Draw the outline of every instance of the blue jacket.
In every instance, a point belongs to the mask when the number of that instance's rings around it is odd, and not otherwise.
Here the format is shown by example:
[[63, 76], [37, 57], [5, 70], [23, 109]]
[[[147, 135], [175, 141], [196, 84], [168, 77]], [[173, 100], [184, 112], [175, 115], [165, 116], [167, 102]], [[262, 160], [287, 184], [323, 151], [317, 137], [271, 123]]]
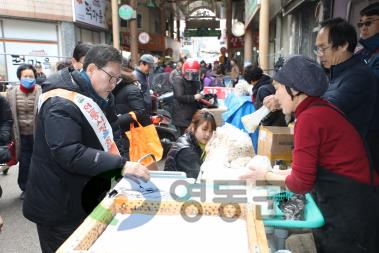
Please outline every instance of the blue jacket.
[[330, 77], [329, 75], [330, 82], [329, 87], [323, 96], [324, 99], [334, 104], [344, 112], [361, 135], [361, 136], [365, 137], [368, 131], [374, 109], [374, 105], [376, 97], [376, 81], [373, 73], [365, 63], [358, 56], [354, 56], [349, 59], [337, 65], [332, 66], [330, 70]]
[[377, 34], [369, 38], [365, 39], [361, 39], [359, 40], [360, 44], [364, 47], [363, 49], [357, 52], [357, 55], [361, 57], [369, 66], [374, 72], [377, 78], [379, 78], [379, 33], [377, 33]]
[[377, 33], [377, 34], [367, 39], [360, 39], [359, 43], [360, 42], [364, 48], [361, 50], [357, 52], [357, 55], [361, 57], [368, 65], [375, 75], [377, 80], [377, 92], [376, 97], [377, 97], [374, 110], [373, 117], [370, 127], [370, 130], [379, 131], [379, 33]]
[[145, 107], [145, 111], [149, 114], [151, 113], [152, 109], [152, 102], [150, 92], [150, 86], [148, 80], [148, 75], [142, 72], [137, 68], [136, 68], [133, 73], [141, 85], [141, 90], [143, 94], [144, 103]]

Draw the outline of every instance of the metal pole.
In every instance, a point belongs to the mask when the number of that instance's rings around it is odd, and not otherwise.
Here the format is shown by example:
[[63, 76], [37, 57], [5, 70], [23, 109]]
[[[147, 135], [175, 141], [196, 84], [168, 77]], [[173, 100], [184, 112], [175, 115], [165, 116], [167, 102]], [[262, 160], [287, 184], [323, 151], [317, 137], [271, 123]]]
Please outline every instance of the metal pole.
[[[130, 41], [131, 61], [132, 67], [135, 67], [138, 63], [139, 58], [138, 57], [138, 34], [137, 19], [131, 19], [129, 23], [130, 23], [130, 32], [129, 37]], [[137, 8], [137, 0], [130, 0], [130, 5], [135, 11]]]
[[118, 1], [116, 0], [112, 0], [111, 5], [112, 3], [112, 23], [113, 41], [113, 46], [117, 49], [119, 50], [120, 48], [120, 27], [118, 13]]

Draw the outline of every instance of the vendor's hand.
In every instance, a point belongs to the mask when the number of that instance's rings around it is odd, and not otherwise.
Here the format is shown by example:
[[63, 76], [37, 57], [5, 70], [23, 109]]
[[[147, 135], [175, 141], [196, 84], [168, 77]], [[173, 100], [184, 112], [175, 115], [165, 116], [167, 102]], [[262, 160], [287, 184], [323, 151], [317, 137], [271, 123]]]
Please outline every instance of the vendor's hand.
[[199, 100], [203, 98], [204, 97], [200, 94], [195, 94], [194, 97], [194, 99], [198, 101]]
[[148, 180], [150, 178], [149, 171], [146, 167], [137, 162], [128, 162], [130, 161], [126, 162], [121, 172], [122, 176], [129, 175], [133, 175], [144, 178], [146, 180]]
[[278, 99], [274, 96], [276, 95], [268, 95], [270, 96], [266, 96], [263, 101], [263, 105], [267, 107], [270, 111], [275, 111], [280, 109], [280, 105]]
[[254, 182], [259, 181], [265, 181], [266, 179], [265, 174], [266, 176], [267, 170], [257, 169], [252, 169], [247, 173], [245, 174], [240, 176], [239, 179], [242, 180], [250, 181]]
[[250, 170], [249, 172], [245, 174], [240, 176], [239, 179], [243, 180], [252, 181], [261, 181], [266, 180], [266, 177], [265, 176], [268, 170], [268, 167], [264, 164], [260, 164], [255, 161], [251, 160], [247, 165], [246, 167]]

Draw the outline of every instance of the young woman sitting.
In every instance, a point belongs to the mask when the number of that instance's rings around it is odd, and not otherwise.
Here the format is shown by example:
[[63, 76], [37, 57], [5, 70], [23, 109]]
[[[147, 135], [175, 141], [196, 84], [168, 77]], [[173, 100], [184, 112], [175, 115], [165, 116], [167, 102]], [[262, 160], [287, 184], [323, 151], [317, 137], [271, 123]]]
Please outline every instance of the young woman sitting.
[[205, 157], [205, 146], [212, 136], [216, 128], [216, 123], [213, 114], [208, 111], [203, 109], [196, 112], [192, 118], [192, 120], [184, 135], [181, 136], [172, 147], [167, 156], [165, 164], [165, 171], [182, 171], [186, 173], [188, 178], [197, 178], [200, 170], [200, 167]]

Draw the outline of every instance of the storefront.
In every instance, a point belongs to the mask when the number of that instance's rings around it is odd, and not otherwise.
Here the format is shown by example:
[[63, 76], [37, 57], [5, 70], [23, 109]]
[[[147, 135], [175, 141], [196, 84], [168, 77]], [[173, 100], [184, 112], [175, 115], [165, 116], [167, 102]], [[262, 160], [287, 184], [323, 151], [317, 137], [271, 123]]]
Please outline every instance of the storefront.
[[73, 4], [74, 12], [73, 18], [75, 25], [75, 35], [76, 41], [93, 43], [96, 44], [101, 43], [105, 43], [105, 33], [108, 29], [108, 26], [106, 16], [110, 16], [110, 12], [107, 8], [108, 0], [101, 0], [96, 2], [96, 4], [89, 5], [85, 2], [79, 1], [75, 1], [74, 6]]
[[58, 32], [58, 24], [56, 23], [29, 21], [10, 19], [0, 19], [0, 24], [1, 28], [0, 35], [0, 80], [5, 81], [18, 82], [16, 71], [20, 64], [27, 63], [34, 65], [38, 63], [42, 65], [43, 71], [46, 75], [50, 74], [53, 70], [54, 63], [60, 59], [60, 48]]

